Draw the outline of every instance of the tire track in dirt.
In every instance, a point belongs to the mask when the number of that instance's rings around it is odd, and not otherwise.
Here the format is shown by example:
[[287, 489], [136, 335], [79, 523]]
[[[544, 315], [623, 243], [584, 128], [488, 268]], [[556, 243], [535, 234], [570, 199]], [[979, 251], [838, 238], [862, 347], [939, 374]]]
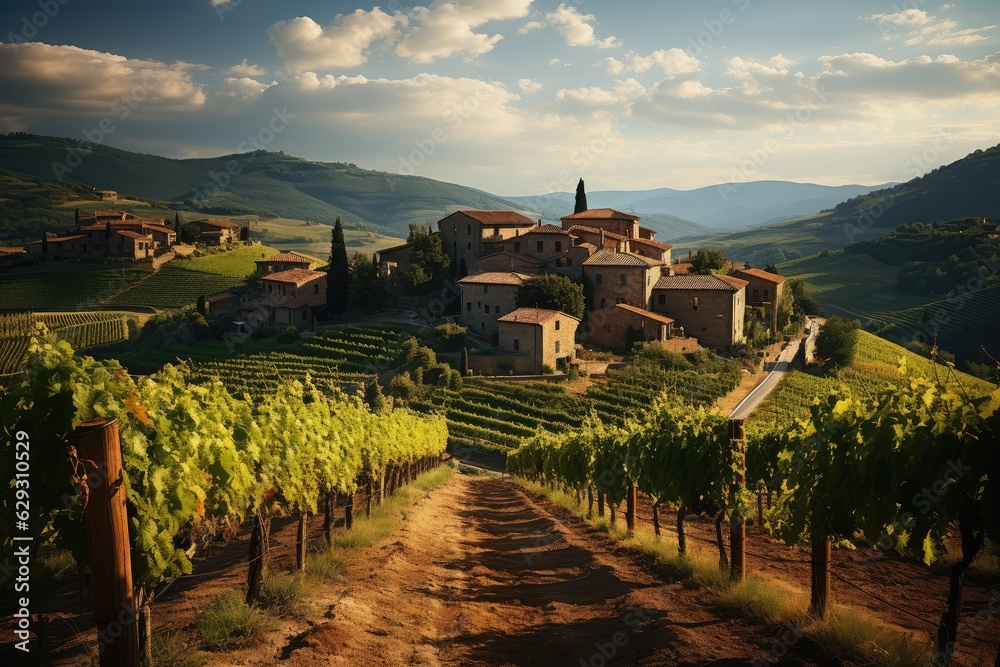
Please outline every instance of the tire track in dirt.
[[[330, 601], [326, 619], [290, 640], [277, 664], [292, 666], [339, 665], [515, 665], [553, 667], [557, 665], [685, 665], [748, 666], [771, 645], [775, 637], [739, 619], [718, 616], [706, 591], [668, 584], [649, 572], [645, 565], [576, 518], [506, 481], [457, 475], [411, 510], [395, 540], [365, 551], [349, 564], [344, 592]], [[782, 665], [814, 664], [784, 657]]]

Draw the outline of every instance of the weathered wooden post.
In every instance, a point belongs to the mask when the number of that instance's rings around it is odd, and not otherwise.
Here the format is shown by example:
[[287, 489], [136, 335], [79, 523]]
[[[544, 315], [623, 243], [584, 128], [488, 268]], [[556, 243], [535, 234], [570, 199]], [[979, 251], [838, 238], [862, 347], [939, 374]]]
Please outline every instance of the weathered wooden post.
[[100, 419], [78, 424], [76, 431], [77, 455], [87, 470], [86, 484], [89, 491], [84, 511], [92, 580], [92, 604], [99, 637], [99, 658], [101, 667], [139, 667], [140, 655], [131, 565], [129, 533], [124, 482], [122, 474], [122, 459], [117, 420]]
[[629, 534], [633, 533], [635, 528], [636, 520], [637, 489], [635, 485], [631, 485], [627, 490], [626, 501], [626, 526]]
[[[730, 517], [730, 540], [731, 562], [730, 579], [738, 582], [745, 580], [746, 536], [746, 530], [745, 519], [739, 511], [732, 511]], [[744, 423], [743, 419], [729, 419], [729, 436], [731, 444], [731, 454], [738, 470], [739, 484], [744, 487], [746, 480], [745, 444]]]
[[811, 582], [811, 612], [821, 619], [825, 618], [831, 587], [831, 572], [830, 568], [831, 550], [831, 544], [828, 538], [814, 535], [812, 539]]

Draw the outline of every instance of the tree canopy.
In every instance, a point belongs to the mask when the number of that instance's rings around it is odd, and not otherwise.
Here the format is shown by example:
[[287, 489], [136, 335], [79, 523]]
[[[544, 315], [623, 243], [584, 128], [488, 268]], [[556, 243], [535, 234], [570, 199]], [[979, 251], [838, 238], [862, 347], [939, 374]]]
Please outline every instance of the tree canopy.
[[724, 252], [719, 249], [707, 249], [699, 249], [691, 260], [692, 268], [692, 273], [706, 275], [718, 272], [724, 269], [727, 261]]
[[822, 326], [816, 340], [817, 353], [820, 357], [840, 366], [850, 365], [855, 360], [860, 322], [856, 320], [849, 320], [832, 315]]
[[522, 307], [535, 307], [561, 311], [578, 319], [582, 318], [585, 306], [583, 287], [566, 276], [551, 274], [531, 278], [524, 282], [518, 290], [517, 297], [517, 306]]
[[580, 213], [589, 209], [588, 207], [585, 189], [584, 180], [581, 178], [578, 183], [575, 200], [574, 214]]
[[411, 230], [412, 243], [414, 244], [410, 257], [410, 264], [404, 276], [405, 282], [412, 287], [418, 286], [429, 282], [450, 266], [450, 259], [444, 250], [440, 237], [418, 228]]
[[337, 217], [332, 233], [330, 261], [327, 273], [327, 306], [330, 313], [338, 315], [347, 311], [349, 299], [350, 271], [343, 228], [340, 217]]

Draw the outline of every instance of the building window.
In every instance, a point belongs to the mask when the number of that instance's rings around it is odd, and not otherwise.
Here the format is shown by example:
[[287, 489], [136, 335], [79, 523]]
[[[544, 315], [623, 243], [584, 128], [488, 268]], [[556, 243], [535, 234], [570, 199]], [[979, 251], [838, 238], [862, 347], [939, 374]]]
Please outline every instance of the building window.
[[521, 243], [518, 241], [514, 243], [514, 251], [515, 253], [519, 253], [521, 248]]
[[561, 344], [559, 340], [555, 340], [555, 353], [558, 354], [561, 352]]
[[314, 285], [314, 294], [319, 294], [319, 291], [320, 287], [318, 283]]
[[496, 236], [500, 236], [500, 230], [499, 226], [494, 226], [493, 231], [493, 235]]
[[755, 301], [756, 300], [759, 298], [758, 290], [757, 289], [753, 289], [752, 297]]
[[556, 320], [555, 325], [555, 330], [560, 330], [560, 321], [558, 320]]
[[622, 304], [626, 303], [626, 299], [622, 297], [618, 297], [617, 299], [616, 297], [616, 304]]
[[499, 306], [494, 306], [494, 314], [498, 315], [500, 314], [500, 310]]
[[519, 351], [520, 347], [519, 346], [519, 339], [514, 339], [513, 342], [513, 350], [515, 351]]
[[658, 305], [663, 306], [667, 305], [666, 304], [666, 298], [665, 294], [659, 294], [658, 297]]
[[555, 241], [555, 252], [562, 252], [562, 242], [560, 241]]
[[304, 309], [302, 313], [302, 320], [307, 320], [307, 311]]
[[536, 244], [536, 251], [540, 253], [545, 251], [544, 250], [544, 241], [538, 241]]
[[622, 286], [626, 286], [627, 284], [627, 275], [625, 274], [621, 274], [620, 277], [620, 285]]
[[273, 284], [269, 283], [268, 284], [268, 293], [271, 293], [273, 290]]
[[572, 258], [567, 257], [566, 260], [566, 266], [572, 266], [573, 261]]
[[488, 293], [488, 285], [483, 284], [483, 292], [484, 294]]
[[603, 284], [603, 275], [599, 273], [598, 273], [596, 274], [595, 275], [595, 285], [600, 286]]
[[693, 297], [693, 309], [696, 310], [698, 309], [698, 297]]
[[457, 224], [456, 224], [454, 225], [453, 226], [453, 234], [457, 235]]
[[471, 225], [467, 225], [467, 235], [472, 235], [472, 225], [470, 224]]
[[490, 307], [487, 303], [484, 307], [484, 313], [488, 315], [490, 311]]
[[764, 289], [763, 292], [764, 300], [768, 300], [769, 298], [769, 289]]
[[467, 302], [467, 312], [471, 312], [471, 302]]
[[470, 250], [471, 250], [471, 242], [468, 242], [467, 245], [467, 249]]
[[482, 302], [477, 302], [477, 309], [481, 309], [482, 307]]

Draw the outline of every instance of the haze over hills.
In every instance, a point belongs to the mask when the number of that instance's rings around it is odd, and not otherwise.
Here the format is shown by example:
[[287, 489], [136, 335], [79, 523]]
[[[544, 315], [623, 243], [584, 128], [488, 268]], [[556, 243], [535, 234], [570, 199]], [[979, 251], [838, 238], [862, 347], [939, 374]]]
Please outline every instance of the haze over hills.
[[[516, 205], [480, 190], [417, 176], [404, 176], [360, 168], [353, 164], [313, 162], [279, 153], [260, 152], [201, 159], [172, 159], [79, 142], [70, 139], [24, 134], [0, 135], [0, 169], [10, 181], [35, 182], [38, 197], [29, 202], [44, 211], [46, 196], [57, 197], [60, 192], [76, 193], [87, 188], [108, 189], [139, 198], [175, 203], [183, 209], [219, 215], [252, 214], [283, 217], [330, 224], [340, 215], [348, 228], [366, 228], [383, 234], [406, 237], [409, 223], [430, 224], [458, 208], [507, 209]], [[20, 202], [12, 201], [8, 216], [15, 214]], [[61, 184], [55, 177], [66, 167]]]
[[[819, 212], [833, 207], [849, 199], [887, 186], [883, 185], [870, 186], [856, 185], [832, 186], [771, 180], [714, 185], [686, 191], [667, 188], [632, 191], [588, 191], [588, 204], [594, 208], [607, 207], [635, 213], [645, 218], [653, 214], [669, 216], [676, 223], [687, 223], [686, 228], [692, 233], [733, 229], [784, 221]], [[559, 192], [531, 197], [511, 196], [504, 198], [522, 206], [545, 212], [563, 210], [574, 203], [575, 193]], [[677, 224], [674, 238], [685, 234], [685, 226]]]

